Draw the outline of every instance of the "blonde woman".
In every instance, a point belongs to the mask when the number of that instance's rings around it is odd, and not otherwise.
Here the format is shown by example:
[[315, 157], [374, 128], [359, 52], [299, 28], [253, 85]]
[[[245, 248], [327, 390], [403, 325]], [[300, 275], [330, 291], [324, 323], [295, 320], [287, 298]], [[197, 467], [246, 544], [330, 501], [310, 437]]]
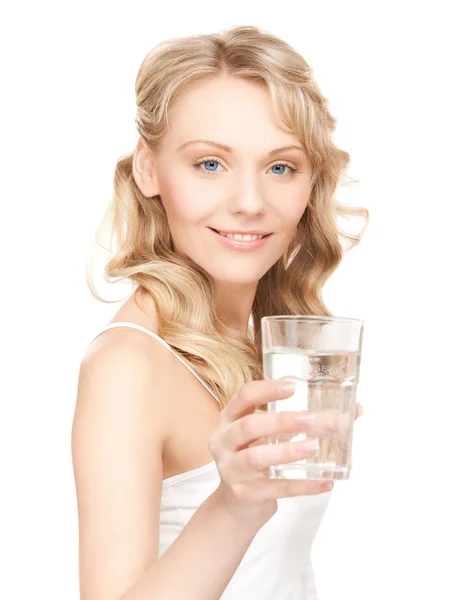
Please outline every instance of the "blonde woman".
[[[276, 381], [263, 381], [260, 320], [263, 315], [288, 314], [330, 315], [321, 298], [322, 286], [343, 258], [338, 233], [357, 245], [361, 237], [338, 232], [336, 214], [367, 216], [367, 210], [337, 205], [334, 192], [350, 158], [330, 138], [336, 124], [305, 60], [284, 41], [253, 26], [238, 26], [219, 33], [168, 40], [155, 47], [142, 62], [136, 81], [138, 145], [116, 165], [113, 196], [102, 225], [116, 245], [104, 271], [108, 278], [132, 280], [136, 290], [92, 341], [82, 361], [72, 433], [72, 453], [78, 503], [80, 600], [313, 600], [317, 597], [310, 550], [329, 500], [331, 485], [323, 481], [269, 480], [267, 467], [311, 456], [316, 450], [291, 442], [268, 446], [266, 437], [280, 433], [321, 432], [321, 413], [315, 423], [297, 422], [298, 413], [272, 414], [263, 409], [269, 401], [290, 397], [292, 390], [281, 390]], [[92, 294], [101, 299], [88, 276]]]

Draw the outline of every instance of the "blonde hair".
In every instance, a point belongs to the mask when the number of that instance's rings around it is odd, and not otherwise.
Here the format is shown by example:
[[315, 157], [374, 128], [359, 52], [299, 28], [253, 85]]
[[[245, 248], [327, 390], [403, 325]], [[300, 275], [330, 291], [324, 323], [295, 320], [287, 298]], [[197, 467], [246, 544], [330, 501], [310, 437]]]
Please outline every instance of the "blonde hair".
[[[336, 120], [329, 112], [327, 99], [321, 93], [304, 58], [283, 40], [254, 26], [236, 26], [218, 33], [170, 39], [158, 44], [143, 60], [135, 82], [137, 112], [135, 122], [139, 135], [152, 150], [159, 148], [168, 128], [168, 117], [177, 99], [195, 82], [221, 76], [237, 77], [264, 85], [269, 92], [280, 127], [299, 138], [312, 165], [312, 186], [308, 205], [298, 224], [297, 230], [286, 252], [259, 281], [252, 309], [253, 336], [225, 326], [216, 314], [216, 295], [214, 281], [206, 271], [188, 257], [179, 256], [172, 249], [172, 240], [165, 211], [159, 195], [152, 198], [145, 197], [136, 184], [132, 171], [133, 151], [117, 162], [114, 178], [114, 193], [96, 235], [96, 242], [103, 230], [107, 230], [117, 249], [104, 266], [104, 280], [128, 278], [137, 285], [137, 291], [150, 294], [156, 306], [158, 318], [158, 334], [189, 362], [214, 391], [223, 408], [242, 384], [250, 380], [263, 378], [260, 319], [267, 315], [305, 314], [331, 316], [321, 297], [323, 285], [340, 263], [343, 253], [339, 236], [351, 242], [349, 249], [358, 244], [369, 220], [368, 209], [339, 205], [334, 193], [349, 163], [350, 155], [334, 145], [330, 134], [335, 130]], [[336, 220], [338, 214], [347, 217], [354, 215], [363, 217], [366, 223], [358, 236], [339, 231]], [[87, 270], [87, 282], [94, 297], [103, 302], [111, 302], [99, 296], [92, 282], [92, 267]]]

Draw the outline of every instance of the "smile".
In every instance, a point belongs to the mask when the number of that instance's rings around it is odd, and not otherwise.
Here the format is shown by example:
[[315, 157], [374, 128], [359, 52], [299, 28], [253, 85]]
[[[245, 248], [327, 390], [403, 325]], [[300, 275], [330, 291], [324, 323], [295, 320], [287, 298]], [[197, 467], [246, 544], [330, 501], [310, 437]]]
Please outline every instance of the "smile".
[[225, 246], [237, 250], [254, 250], [264, 246], [273, 234], [262, 235], [240, 234], [221, 233], [211, 228], [208, 228], [216, 239]]

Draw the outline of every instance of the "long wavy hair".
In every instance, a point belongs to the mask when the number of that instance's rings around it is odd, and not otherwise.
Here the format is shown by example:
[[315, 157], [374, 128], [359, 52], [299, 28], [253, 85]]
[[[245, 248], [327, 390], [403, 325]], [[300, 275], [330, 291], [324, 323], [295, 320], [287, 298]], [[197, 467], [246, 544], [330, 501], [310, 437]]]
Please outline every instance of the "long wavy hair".
[[[170, 39], [157, 45], [142, 61], [135, 83], [137, 111], [135, 121], [137, 130], [144, 143], [153, 150], [158, 149], [168, 130], [168, 118], [178, 98], [196, 81], [224, 76], [236, 77], [264, 85], [269, 93], [279, 125], [284, 131], [295, 134], [303, 146], [312, 165], [312, 187], [307, 207], [300, 220], [295, 234], [286, 252], [259, 280], [250, 318], [252, 325], [248, 334], [229, 328], [217, 317], [215, 284], [210, 275], [195, 262], [174, 252], [170, 230], [160, 195], [150, 198], [143, 195], [135, 182], [132, 169], [134, 151], [117, 161], [114, 177], [114, 192], [95, 237], [96, 244], [104, 230], [108, 235], [111, 257], [104, 264], [104, 280], [111, 284], [126, 278], [137, 287], [136, 293], [150, 293], [157, 310], [158, 334], [190, 363], [210, 386], [224, 407], [242, 384], [250, 380], [264, 378], [261, 342], [261, 317], [269, 315], [314, 315], [331, 316], [321, 297], [323, 285], [340, 263], [344, 250], [339, 241], [347, 239], [350, 249], [359, 243], [369, 220], [368, 209], [340, 205], [336, 199], [336, 189], [345, 175], [351, 155], [334, 145], [331, 134], [335, 129], [336, 119], [329, 113], [327, 100], [321, 93], [304, 58], [286, 42], [254, 26], [236, 26], [218, 33]], [[363, 217], [364, 225], [358, 236], [340, 231], [337, 224], [337, 215]], [[93, 296], [103, 302], [114, 302], [100, 297], [93, 283], [93, 261], [90, 256], [87, 266], [87, 282]]]

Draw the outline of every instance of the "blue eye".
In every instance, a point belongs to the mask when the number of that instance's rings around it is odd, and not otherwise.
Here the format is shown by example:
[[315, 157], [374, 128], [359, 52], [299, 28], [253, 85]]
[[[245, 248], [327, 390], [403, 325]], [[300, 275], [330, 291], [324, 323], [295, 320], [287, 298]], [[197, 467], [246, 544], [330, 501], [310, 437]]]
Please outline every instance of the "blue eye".
[[[202, 171], [204, 170], [206, 175], [211, 174], [215, 172], [219, 163], [218, 159], [212, 158], [207, 158], [209, 159], [204, 159], [196, 162], [192, 164], [193, 167], [198, 170]], [[201, 165], [204, 165], [212, 167], [209, 169], [205, 167], [205, 169], [201, 169]]]
[[290, 170], [289, 175], [293, 175], [294, 174], [299, 170], [290, 164], [283, 162], [279, 162], [271, 167], [271, 169], [273, 169], [277, 167], [283, 167], [283, 171], [280, 173], [278, 172], [277, 174], [283, 174], [287, 171], [285, 171], [286, 167]]
[[[287, 165], [283, 164], [277, 164], [271, 167], [271, 169], [272, 169], [276, 168], [281, 167], [283, 170], [281, 174], [283, 174], [285, 169]], [[277, 174], [280, 174], [278, 170]]]
[[[215, 171], [217, 169], [218, 161], [212, 160], [207, 160], [202, 162], [204, 163], [200, 163], [206, 165], [211, 165], [211, 167], [209, 170]], [[208, 170], [208, 169], [205, 167], [206, 170]]]
[[[205, 164], [205, 174], [211, 174], [217, 171], [217, 165], [220, 164], [218, 160], [214, 158], [208, 158], [210, 159], [205, 159], [195, 162], [192, 166], [198, 170], [204, 171], [200, 167]], [[286, 167], [290, 170], [289, 175], [291, 175], [298, 171], [298, 169], [287, 163], [281, 162], [272, 166], [271, 169], [278, 167], [282, 167], [284, 169], [280, 172], [276, 173], [272, 171], [273, 174], [279, 174], [283, 175], [286, 171]], [[208, 169], [207, 166], [212, 167]]]

